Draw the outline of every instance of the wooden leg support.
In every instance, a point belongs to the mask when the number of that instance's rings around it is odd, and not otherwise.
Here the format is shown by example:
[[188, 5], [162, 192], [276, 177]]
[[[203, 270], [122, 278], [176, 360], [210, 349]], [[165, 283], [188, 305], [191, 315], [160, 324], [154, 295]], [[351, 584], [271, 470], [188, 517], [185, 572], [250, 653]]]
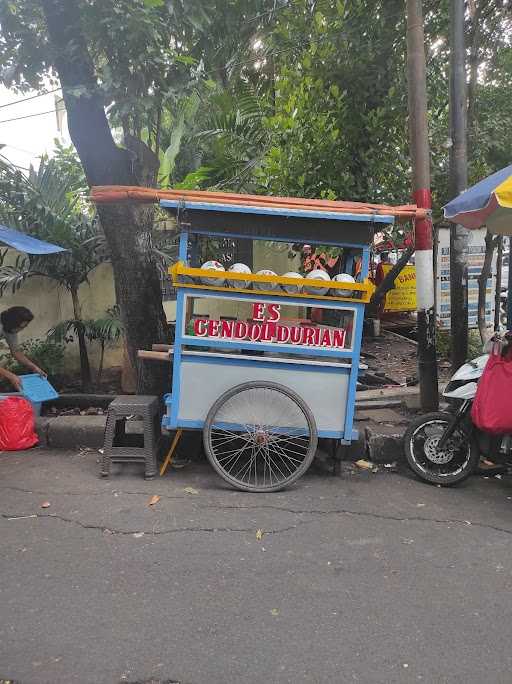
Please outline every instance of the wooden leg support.
[[183, 431], [182, 429], [178, 429], [176, 433], [168, 453], [161, 467], [160, 472], [160, 476], [163, 476], [168, 468], [172, 461], [173, 456]]

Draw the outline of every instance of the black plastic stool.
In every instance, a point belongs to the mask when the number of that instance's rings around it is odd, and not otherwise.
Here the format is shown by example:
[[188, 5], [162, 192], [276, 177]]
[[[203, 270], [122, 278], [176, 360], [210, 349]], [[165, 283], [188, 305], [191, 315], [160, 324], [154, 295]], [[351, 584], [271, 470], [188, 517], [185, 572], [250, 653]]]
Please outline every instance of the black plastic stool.
[[[161, 435], [159, 399], [155, 396], [135, 396], [128, 395], [117, 397], [109, 406], [107, 416], [104, 443], [101, 477], [109, 477], [111, 463], [145, 463], [145, 479], [152, 479], [156, 473], [156, 457], [159, 441]], [[143, 423], [143, 434], [126, 434], [126, 419], [133, 416], [141, 416]]]

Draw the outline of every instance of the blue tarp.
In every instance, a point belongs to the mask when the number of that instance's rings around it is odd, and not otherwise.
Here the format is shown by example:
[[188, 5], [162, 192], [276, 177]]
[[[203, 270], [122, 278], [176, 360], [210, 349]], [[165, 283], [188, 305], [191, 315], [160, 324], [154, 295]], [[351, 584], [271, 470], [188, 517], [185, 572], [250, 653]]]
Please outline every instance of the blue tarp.
[[0, 224], [0, 242], [5, 244], [18, 251], [30, 254], [39, 255], [45, 255], [68, 251], [60, 246], [45, 242]]

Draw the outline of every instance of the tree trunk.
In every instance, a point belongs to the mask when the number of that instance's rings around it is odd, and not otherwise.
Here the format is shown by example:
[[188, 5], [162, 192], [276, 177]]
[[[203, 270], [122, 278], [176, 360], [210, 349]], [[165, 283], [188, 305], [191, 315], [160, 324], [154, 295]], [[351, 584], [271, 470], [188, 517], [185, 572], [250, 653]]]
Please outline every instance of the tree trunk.
[[375, 291], [371, 298], [370, 304], [379, 306], [389, 290], [393, 289], [395, 280], [408, 262], [414, 251], [414, 247], [410, 245], [403, 253], [395, 265], [391, 268]]
[[485, 316], [486, 306], [486, 294], [487, 282], [491, 274], [492, 261], [495, 247], [497, 242], [497, 238], [495, 238], [487, 231], [485, 239], [486, 248], [483, 266], [480, 274], [478, 277], [478, 326], [482, 344], [485, 344], [489, 337], [487, 330], [486, 315]]
[[[40, 0], [48, 27], [48, 34], [55, 53], [55, 65], [60, 79], [68, 117], [69, 132], [83, 166], [89, 185], [141, 185], [155, 182], [158, 162], [151, 151], [140, 141], [131, 139], [127, 143], [133, 150], [118, 148], [112, 136], [90, 54], [81, 29], [79, 4], [77, 0]], [[145, 205], [123, 204], [99, 207], [98, 213], [110, 249], [116, 292], [131, 362], [136, 367], [138, 349], [150, 348], [153, 343], [166, 341], [166, 322], [162, 304], [160, 283], [152, 254], [151, 235], [154, 209]], [[147, 363], [144, 371], [140, 373], [138, 390], [143, 393], [159, 393], [162, 388], [161, 373]]]
[[470, 12], [472, 27], [470, 40], [469, 63], [468, 100], [467, 121], [468, 133], [472, 148], [474, 141], [474, 127], [476, 116], [476, 93], [478, 81], [479, 54], [481, 39], [481, 4], [474, 3], [474, 7], [470, 6]]
[[[450, 193], [453, 198], [467, 187], [467, 150], [466, 117], [467, 111], [464, 34], [464, 0], [450, 0], [450, 135], [451, 139], [450, 156]], [[453, 370], [457, 369], [466, 361], [468, 348], [467, 267], [467, 249], [468, 231], [460, 225], [452, 224], [450, 228], [450, 288], [451, 310], [451, 358]]]
[[105, 351], [105, 342], [102, 340], [100, 340], [100, 358], [98, 367], [97, 378], [96, 382], [98, 389], [99, 390], [103, 372], [104, 359]]
[[[407, 55], [409, 132], [413, 179], [413, 196], [418, 206], [431, 209], [430, 174], [430, 149], [428, 131], [428, 117], [424, 29], [422, 0], [406, 0], [407, 16]], [[420, 402], [423, 410], [437, 410], [439, 403], [435, 324], [434, 296], [432, 223], [430, 217], [415, 221], [415, 234], [418, 324], [418, 366], [420, 385]]]
[[77, 321], [76, 329], [78, 338], [80, 361], [81, 376], [82, 392], [89, 392], [91, 389], [91, 372], [86, 339], [82, 318], [81, 304], [79, 300], [78, 291], [72, 288], [71, 293], [74, 316], [75, 321]]

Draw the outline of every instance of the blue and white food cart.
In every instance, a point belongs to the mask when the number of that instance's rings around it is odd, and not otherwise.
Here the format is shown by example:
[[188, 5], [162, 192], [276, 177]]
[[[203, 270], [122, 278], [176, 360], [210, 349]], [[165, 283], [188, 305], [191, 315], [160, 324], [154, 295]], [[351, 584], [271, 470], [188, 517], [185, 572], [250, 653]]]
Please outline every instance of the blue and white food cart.
[[[176, 328], [173, 355], [172, 391], [167, 396], [163, 427], [169, 431], [202, 430], [207, 457], [218, 474], [237, 489], [256, 492], [277, 491], [297, 480], [308, 469], [315, 455], [318, 438], [331, 438], [346, 446], [357, 437], [353, 421], [365, 305], [369, 302], [374, 286], [367, 280], [370, 248], [375, 228], [394, 221], [393, 215], [331, 211], [308, 206], [278, 207], [258, 203], [236, 204], [188, 199], [161, 199], [161, 207], [175, 215], [179, 229], [179, 261], [169, 270], [177, 291]], [[345, 272], [358, 262], [359, 282], [327, 282], [318, 279], [222, 272], [198, 268], [198, 240], [266, 241], [339, 247]], [[233, 315], [222, 317], [223, 306]], [[311, 310], [320, 322], [312, 322]]]

